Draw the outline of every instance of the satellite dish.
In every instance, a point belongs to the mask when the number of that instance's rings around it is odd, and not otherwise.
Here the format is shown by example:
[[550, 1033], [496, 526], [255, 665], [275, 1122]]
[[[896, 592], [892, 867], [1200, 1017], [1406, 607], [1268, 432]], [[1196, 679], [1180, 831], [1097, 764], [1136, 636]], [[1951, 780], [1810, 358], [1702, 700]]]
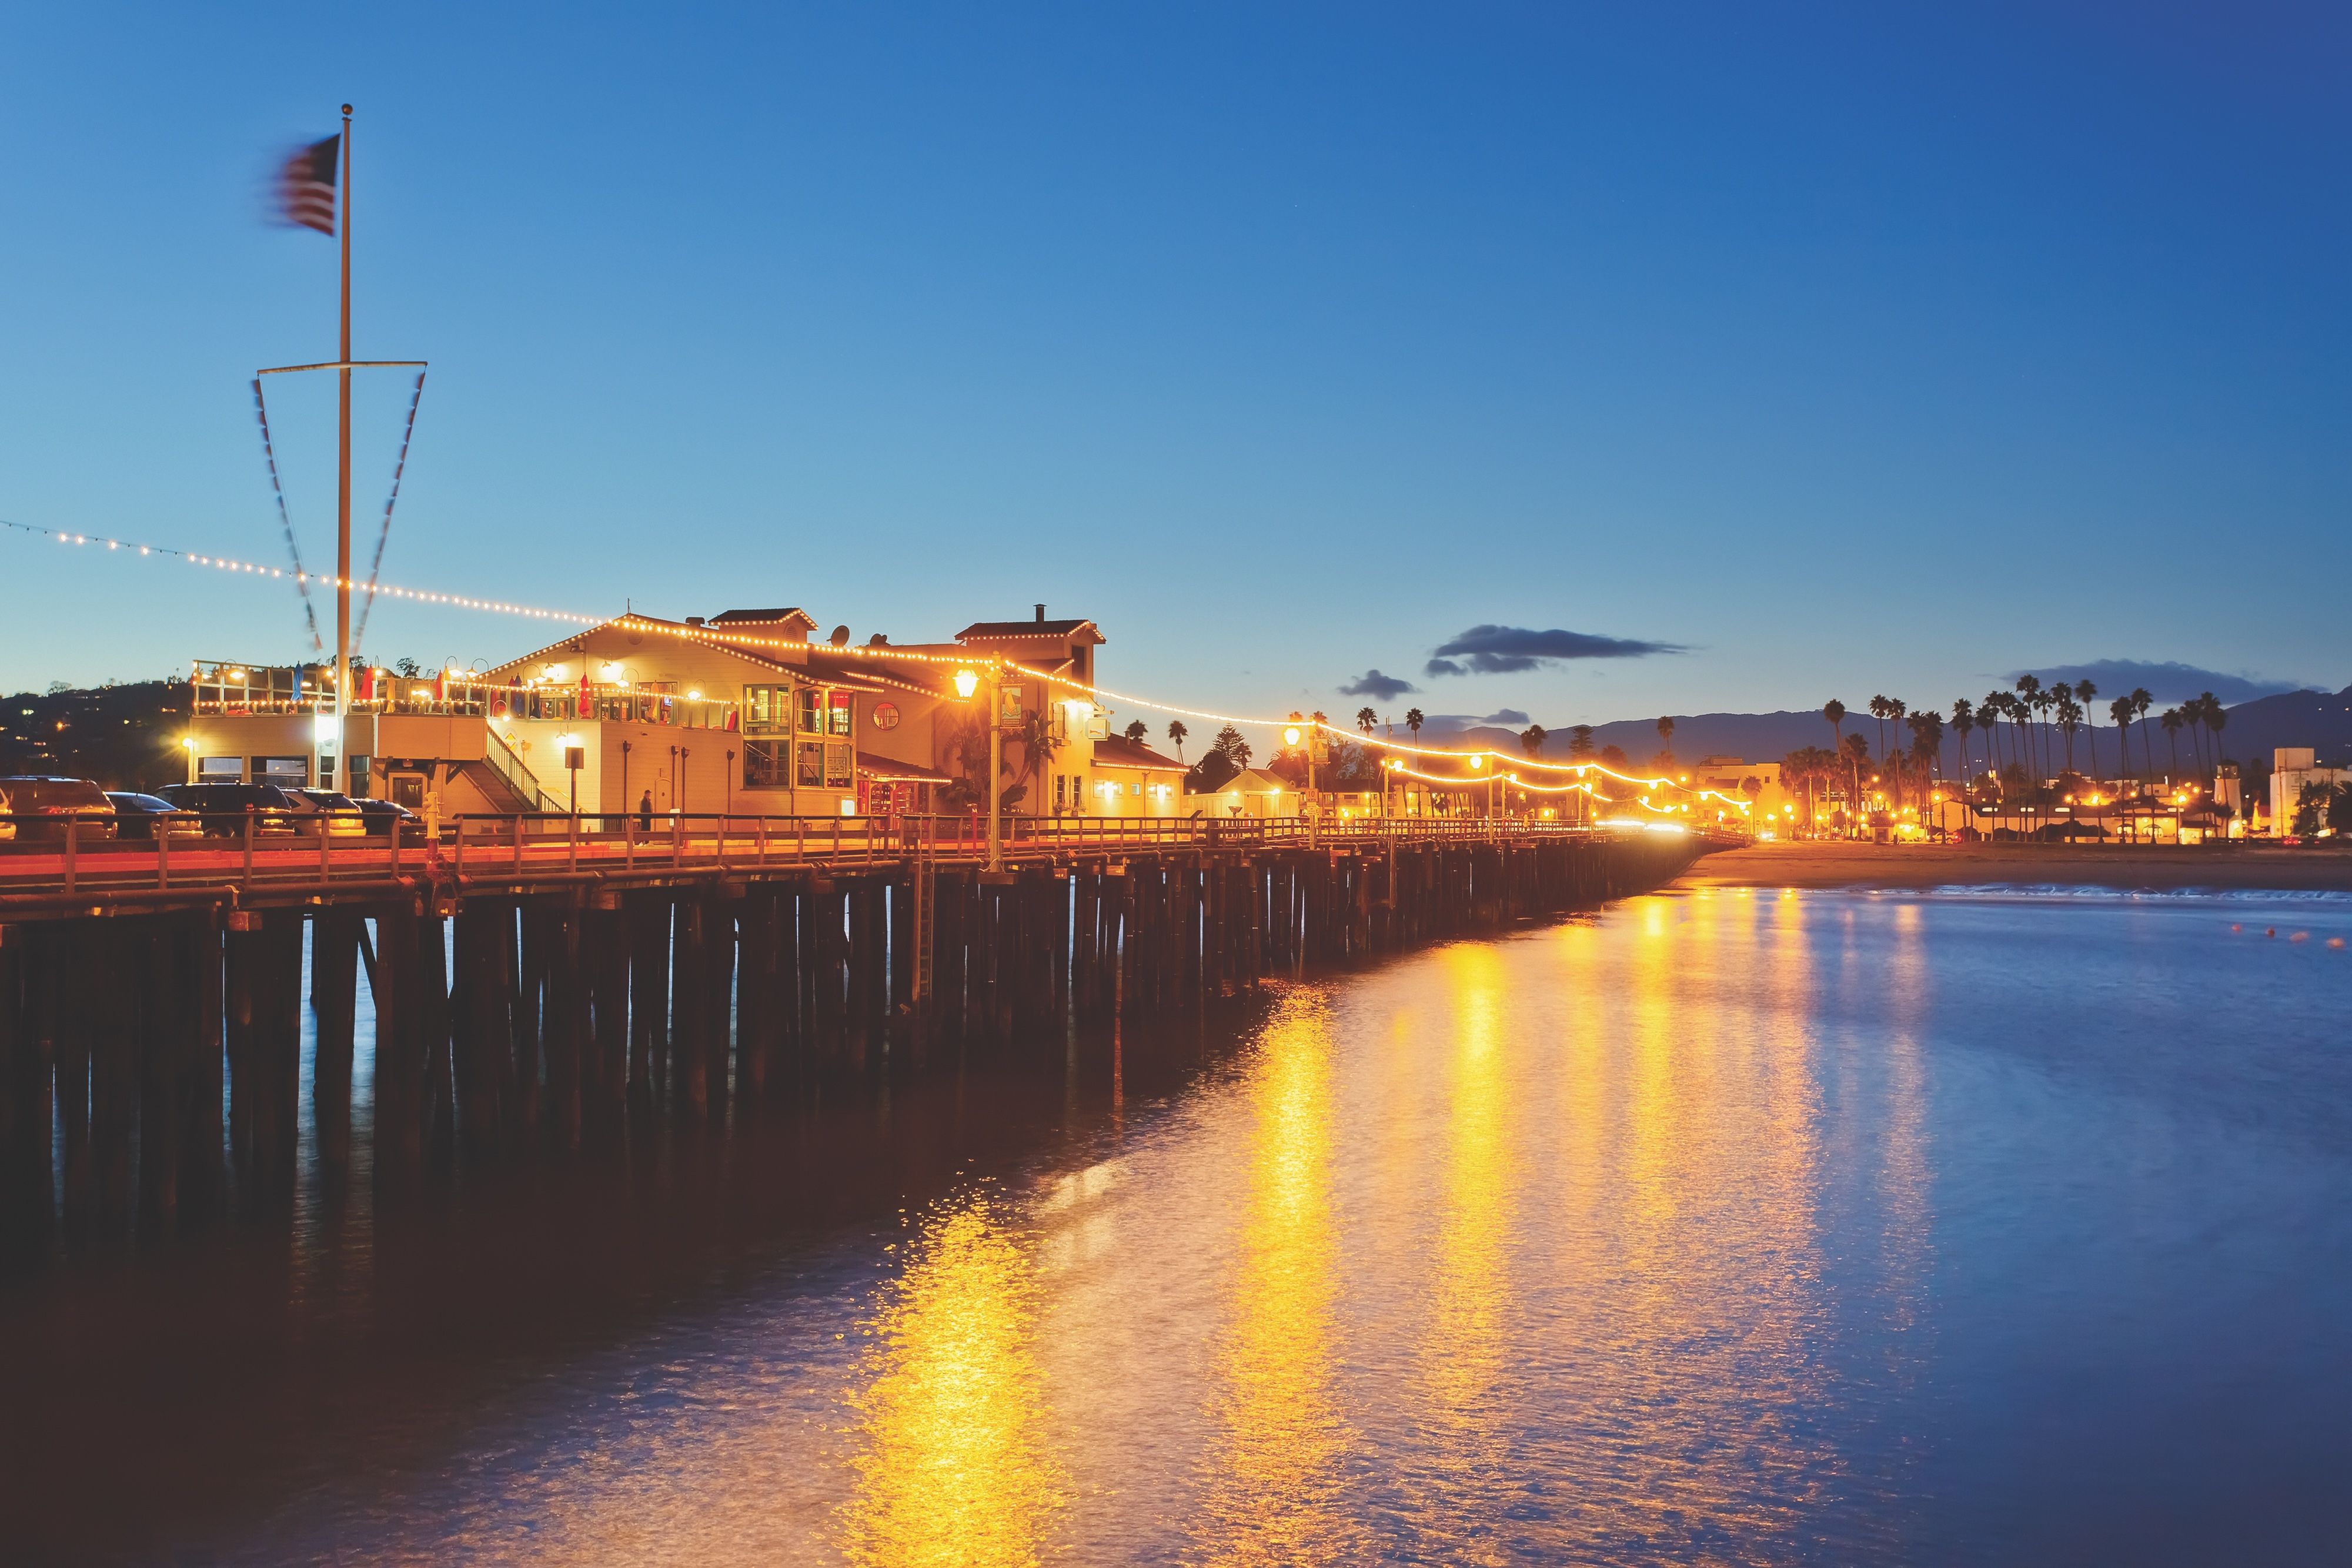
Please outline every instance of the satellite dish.
[[830, 635], [829, 641], [832, 646], [844, 647], [848, 644], [851, 633], [847, 625], [840, 625], [835, 627]]

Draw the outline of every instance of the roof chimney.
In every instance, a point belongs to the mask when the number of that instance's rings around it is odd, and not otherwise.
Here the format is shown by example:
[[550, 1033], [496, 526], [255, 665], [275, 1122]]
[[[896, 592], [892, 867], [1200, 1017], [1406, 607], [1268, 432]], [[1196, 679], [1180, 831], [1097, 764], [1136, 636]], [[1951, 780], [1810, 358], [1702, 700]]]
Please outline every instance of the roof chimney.
[[1045, 619], [1045, 606], [1043, 602], [1035, 603], [1035, 620], [1038, 624], [1043, 624]]
[[704, 626], [707, 622], [705, 617], [698, 616], [687, 616], [684, 622], [688, 626], [698, 627]]

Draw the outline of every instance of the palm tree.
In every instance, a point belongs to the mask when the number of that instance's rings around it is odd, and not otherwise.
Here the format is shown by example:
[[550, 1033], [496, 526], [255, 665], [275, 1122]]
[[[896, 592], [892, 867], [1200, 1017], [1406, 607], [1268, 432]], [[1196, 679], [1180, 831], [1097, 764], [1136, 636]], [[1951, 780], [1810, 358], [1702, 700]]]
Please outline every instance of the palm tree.
[[1405, 717], [1406, 726], [1416, 740], [1420, 730], [1424, 721], [1424, 716], [1417, 706], [1409, 709]]
[[1675, 728], [1675, 720], [1669, 716], [1662, 716], [1657, 720], [1655, 727], [1661, 740], [1663, 756], [1666, 760], [1664, 766], [1672, 767], [1671, 739]]
[[2026, 727], [2027, 750], [2030, 772], [2040, 772], [2041, 764], [2032, 760], [2032, 734], [2031, 727], [2033, 710], [2038, 705], [2042, 693], [2042, 687], [2038, 676], [2029, 673], [2019, 676], [2014, 683], [2014, 690], [2019, 700], [2017, 707], [2012, 710], [2012, 717]]
[[1964, 785], [1973, 779], [1968, 751], [1969, 736], [1976, 727], [1974, 708], [1967, 698], [1959, 698], [1953, 703], [1951, 726], [1958, 739], [1961, 781]]
[[2206, 722], [2213, 737], [2216, 768], [2221, 760], [2220, 751], [2220, 735], [2227, 723], [2227, 710], [2209, 694], [2207, 697]]
[[1528, 728], [1521, 734], [1520, 738], [1523, 748], [1530, 758], [1539, 758], [1548, 735], [1541, 725], [1531, 725]]
[[1832, 725], [1835, 748], [1839, 753], [1843, 753], [1842, 722], [1847, 712], [1843, 702], [1833, 698], [1827, 702], [1822, 710], [1822, 717]]
[[2179, 708], [2168, 708], [2158, 717], [2158, 725], [2168, 733], [2172, 765], [2171, 777], [2177, 779], [2179, 773], [2178, 736], [2187, 722]]
[[1149, 724], [1145, 721], [1138, 719], [1130, 722], [1124, 729], [1123, 734], [1125, 738], [1132, 743], [1141, 745], [1149, 736]]
[[2090, 679], [2080, 679], [2074, 685], [2075, 698], [2084, 710], [2085, 714], [2092, 777], [2095, 782], [2098, 770], [2095, 746], [2095, 708], [2092, 707], [2098, 692], [2095, 685]]
[[1885, 751], [1885, 727], [1887, 720], [1892, 715], [1892, 704], [1890, 699], [1882, 695], [1874, 695], [1868, 703], [1868, 711], [1879, 721], [1880, 736], [1878, 749], [1883, 755]]
[[2220, 705], [2212, 693], [2209, 691], [2202, 694], [2189, 706], [2191, 717], [2209, 734], [2213, 735], [2212, 757], [2200, 758], [2200, 764], [2205, 771], [2211, 771], [2218, 763], [2218, 737], [2213, 720], [2220, 710]]
[[2138, 720], [2143, 734], [2143, 755], [2149, 775], [2153, 774], [2152, 745], [2147, 733], [2147, 715], [2153, 703], [2152, 695], [2145, 688], [2135, 688], [2130, 696], [2135, 714]]
[[1376, 712], [1368, 706], [1360, 709], [1355, 716], [1358, 726], [1362, 733], [1370, 737], [1378, 721]]
[[[1902, 755], [1901, 731], [1898, 727], [1895, 749], [1888, 754], [1894, 760], [1892, 770], [1895, 789], [1895, 803], [1898, 810], [1904, 802], [1902, 796], [1905, 776]], [[1888, 698], [1887, 703], [1887, 717], [1899, 726], [1906, 724], [1908, 717], [1907, 704], [1901, 699]]]
[[2066, 771], [2071, 774], [2074, 770], [2072, 750], [2074, 736], [2084, 716], [2084, 710], [2074, 700], [2071, 692], [2063, 685], [2057, 689], [2067, 694], [2057, 702], [2057, 721], [2064, 741]]
[[1865, 738], [1858, 735], [1846, 738], [1843, 747], [1851, 781], [1847, 797], [1850, 830], [1859, 826], [1863, 819], [1860, 768], [1869, 762], [1869, 747]]
[[2134, 696], [2127, 695], [2115, 699], [2109, 704], [2109, 712], [2118, 729], [2120, 756], [2119, 766], [2119, 779], [2128, 779], [2130, 775], [2128, 757], [2128, 727], [2137, 711]]
[[1176, 748], [1178, 760], [1182, 762], [1182, 747], [1189, 731], [1181, 719], [1171, 719], [1167, 728], [1167, 736]]

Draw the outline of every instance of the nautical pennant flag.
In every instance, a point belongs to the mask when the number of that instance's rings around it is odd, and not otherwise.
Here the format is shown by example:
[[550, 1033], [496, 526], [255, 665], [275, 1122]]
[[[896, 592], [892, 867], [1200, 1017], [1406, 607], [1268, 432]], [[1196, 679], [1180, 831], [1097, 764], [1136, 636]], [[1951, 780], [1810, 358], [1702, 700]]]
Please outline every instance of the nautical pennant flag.
[[308, 227], [331, 236], [335, 234], [335, 190], [341, 137], [336, 135], [295, 151], [285, 162], [279, 176], [279, 196], [283, 218], [290, 225]]

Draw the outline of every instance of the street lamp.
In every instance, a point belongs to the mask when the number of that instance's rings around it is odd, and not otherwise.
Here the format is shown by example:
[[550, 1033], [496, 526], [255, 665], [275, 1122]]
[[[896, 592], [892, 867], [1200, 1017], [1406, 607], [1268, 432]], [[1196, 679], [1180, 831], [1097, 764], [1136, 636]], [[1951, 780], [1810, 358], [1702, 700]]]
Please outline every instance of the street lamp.
[[[987, 677], [987, 719], [989, 740], [987, 845], [985, 869], [990, 873], [1001, 873], [1003, 866], [1001, 815], [1002, 800], [998, 785], [1003, 765], [1003, 718], [1000, 664], [991, 664]], [[951, 680], [959, 700], [970, 700], [982, 685], [982, 677], [976, 670], [967, 667], [958, 669]]]

